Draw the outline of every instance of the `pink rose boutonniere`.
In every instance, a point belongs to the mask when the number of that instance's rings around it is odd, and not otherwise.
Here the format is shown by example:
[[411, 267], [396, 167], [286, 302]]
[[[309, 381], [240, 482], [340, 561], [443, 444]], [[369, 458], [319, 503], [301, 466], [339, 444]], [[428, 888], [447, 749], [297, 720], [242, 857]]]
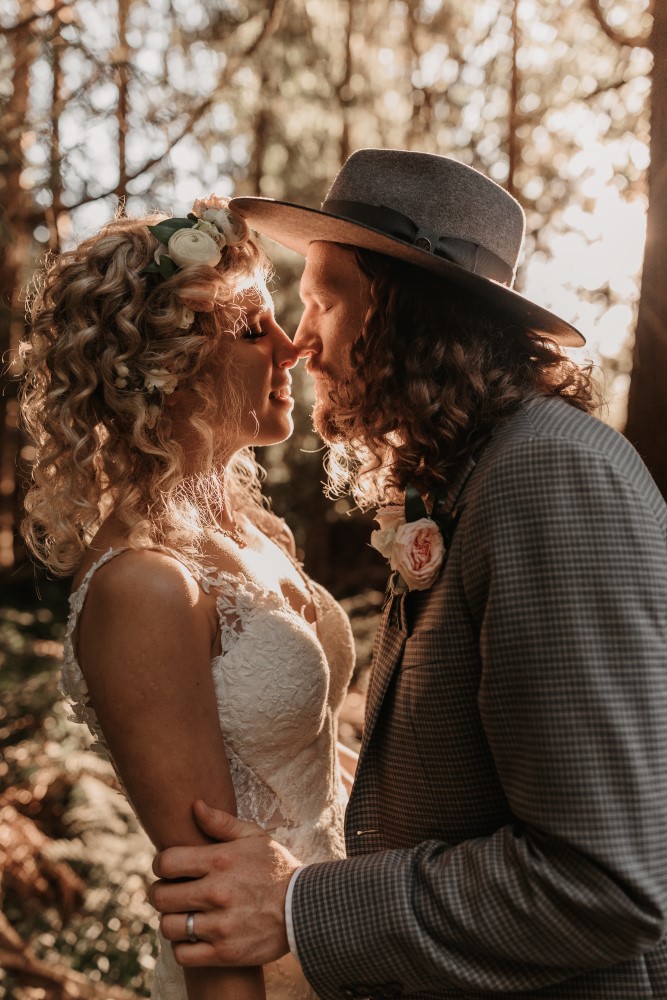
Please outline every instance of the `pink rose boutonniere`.
[[429, 589], [436, 581], [443, 565], [445, 550], [441, 525], [427, 515], [422, 499], [413, 487], [407, 486], [405, 508], [394, 506], [379, 509], [375, 515], [380, 529], [372, 532], [370, 542], [388, 561], [394, 573], [391, 582], [393, 592]]

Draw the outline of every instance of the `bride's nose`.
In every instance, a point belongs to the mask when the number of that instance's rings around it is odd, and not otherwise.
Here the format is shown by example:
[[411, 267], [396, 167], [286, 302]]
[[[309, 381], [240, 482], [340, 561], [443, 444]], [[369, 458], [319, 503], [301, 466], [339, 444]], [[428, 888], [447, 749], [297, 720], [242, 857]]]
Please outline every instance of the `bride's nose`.
[[282, 368], [290, 368], [294, 367], [301, 356], [299, 350], [290, 339], [281, 327], [276, 322], [276, 337], [274, 349], [274, 358], [277, 365]]

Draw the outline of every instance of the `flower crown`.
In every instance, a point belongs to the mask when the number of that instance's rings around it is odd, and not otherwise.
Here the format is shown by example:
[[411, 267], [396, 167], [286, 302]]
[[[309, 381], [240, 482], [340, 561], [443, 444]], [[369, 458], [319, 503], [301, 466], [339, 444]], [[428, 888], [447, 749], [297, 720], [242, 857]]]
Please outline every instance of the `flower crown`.
[[154, 260], [143, 269], [143, 273], [160, 275], [165, 280], [182, 268], [204, 265], [216, 268], [222, 257], [222, 249], [227, 246], [238, 246], [249, 238], [249, 229], [244, 219], [227, 208], [224, 200], [212, 194], [208, 199], [197, 199], [186, 218], [171, 218], [147, 227], [161, 244], [154, 254]]
[[[147, 227], [160, 243], [153, 260], [141, 271], [165, 280], [180, 270], [203, 265], [215, 267], [220, 263], [224, 247], [241, 245], [249, 238], [249, 229], [242, 217], [229, 210], [225, 200], [213, 195], [205, 199], [197, 199], [187, 218], [171, 218]], [[114, 362], [114, 389], [143, 394], [146, 401], [144, 423], [150, 430], [155, 426], [160, 415], [165, 396], [174, 392], [178, 384], [178, 376], [162, 368], [154, 367], [148, 369], [125, 360]], [[195, 319], [195, 312], [209, 311], [214, 307], [215, 299], [201, 281], [195, 281], [192, 286], [180, 289], [179, 296], [182, 305], [180, 329], [189, 330]]]

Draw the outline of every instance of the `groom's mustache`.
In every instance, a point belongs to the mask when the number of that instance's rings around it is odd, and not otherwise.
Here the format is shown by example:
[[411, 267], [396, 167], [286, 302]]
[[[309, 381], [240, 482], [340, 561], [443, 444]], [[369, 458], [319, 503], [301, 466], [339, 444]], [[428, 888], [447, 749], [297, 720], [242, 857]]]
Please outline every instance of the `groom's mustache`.
[[312, 363], [312, 361], [308, 361], [306, 364], [306, 371], [308, 375], [315, 379], [321, 379], [334, 380], [334, 373], [325, 366], [317, 365]]

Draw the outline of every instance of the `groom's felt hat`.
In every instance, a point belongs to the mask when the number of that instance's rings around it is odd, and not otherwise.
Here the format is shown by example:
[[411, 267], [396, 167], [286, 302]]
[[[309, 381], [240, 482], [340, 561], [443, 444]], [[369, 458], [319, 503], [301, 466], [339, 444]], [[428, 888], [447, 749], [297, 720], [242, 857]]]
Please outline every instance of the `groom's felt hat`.
[[478, 171], [452, 158], [421, 152], [387, 149], [362, 149], [352, 154], [341, 169], [319, 210], [267, 198], [243, 197], [233, 198], [229, 206], [243, 216], [251, 227], [286, 247], [305, 255], [312, 241], [328, 241], [369, 249], [413, 264], [438, 274], [493, 304], [504, 321], [519, 323], [568, 346], [581, 346], [586, 340], [573, 326], [512, 290], [525, 227], [523, 208], [505, 190]]

